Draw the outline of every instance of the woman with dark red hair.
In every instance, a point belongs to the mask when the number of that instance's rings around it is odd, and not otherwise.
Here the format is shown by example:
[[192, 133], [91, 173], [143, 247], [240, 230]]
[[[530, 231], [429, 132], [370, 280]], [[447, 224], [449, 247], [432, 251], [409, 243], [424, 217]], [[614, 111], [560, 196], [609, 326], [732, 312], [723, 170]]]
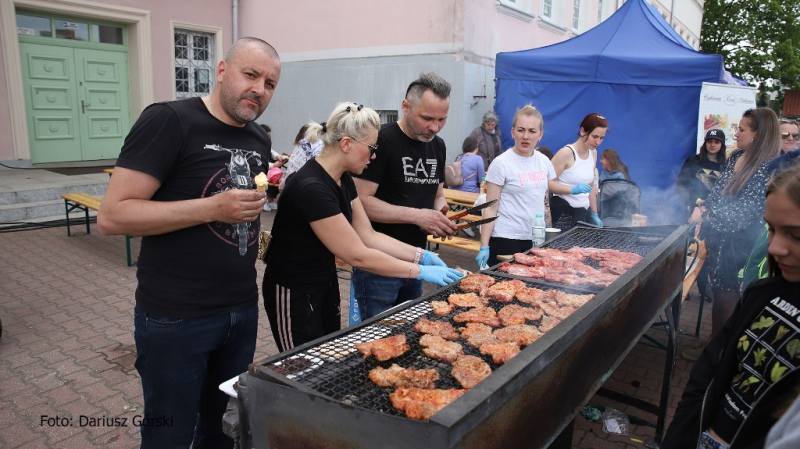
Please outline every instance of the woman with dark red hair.
[[590, 222], [602, 227], [602, 222], [597, 214], [596, 190], [590, 186], [594, 183], [597, 154], [596, 148], [602, 143], [608, 128], [608, 123], [605, 117], [597, 113], [589, 113], [583, 120], [580, 125], [577, 141], [560, 149], [555, 155], [552, 160], [556, 173], [558, 183], [571, 187], [570, 194], [554, 194], [550, 204], [554, 228], [567, 229], [574, 227], [578, 221]]

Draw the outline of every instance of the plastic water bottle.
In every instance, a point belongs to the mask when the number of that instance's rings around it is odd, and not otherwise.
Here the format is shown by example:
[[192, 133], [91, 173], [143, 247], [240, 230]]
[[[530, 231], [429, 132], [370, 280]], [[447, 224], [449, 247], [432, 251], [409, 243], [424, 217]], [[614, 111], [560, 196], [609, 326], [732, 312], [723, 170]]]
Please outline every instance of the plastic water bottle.
[[545, 239], [545, 232], [546, 226], [543, 214], [541, 213], [537, 213], [534, 219], [532, 227], [532, 242], [534, 247], [540, 246], [544, 243]]

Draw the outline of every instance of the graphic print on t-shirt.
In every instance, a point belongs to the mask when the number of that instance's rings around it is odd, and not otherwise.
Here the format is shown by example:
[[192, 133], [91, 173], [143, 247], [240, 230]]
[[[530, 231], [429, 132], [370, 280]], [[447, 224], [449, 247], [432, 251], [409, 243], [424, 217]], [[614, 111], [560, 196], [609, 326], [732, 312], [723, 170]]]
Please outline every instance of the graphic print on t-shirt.
[[437, 176], [437, 168], [438, 164], [437, 160], [432, 158], [426, 159], [410, 157], [402, 157], [403, 171], [406, 183], [421, 184], [437, 184], [441, 183]]
[[[227, 174], [224, 168], [214, 174], [201, 197], [212, 196], [231, 189], [251, 189], [253, 184], [250, 167], [250, 160], [254, 160], [258, 166], [263, 165], [259, 152], [239, 149], [228, 149], [216, 144], [203, 146], [206, 149], [229, 152], [231, 156], [230, 162], [225, 164], [227, 168]], [[223, 240], [239, 247], [241, 256], [245, 254], [247, 246], [251, 246], [255, 243], [258, 232], [258, 226], [251, 226], [250, 222], [237, 223], [231, 226], [220, 222], [214, 222], [207, 225], [215, 234]], [[247, 236], [244, 240], [239, 239], [240, 235]], [[216, 190], [210, 191], [209, 187], [213, 187]]]
[[535, 187], [539, 187], [542, 185], [540, 183], [548, 181], [547, 176], [547, 172], [543, 170], [541, 171], [528, 172], [522, 173], [518, 173], [519, 182], [521, 187], [523, 187], [529, 183], [533, 183]]
[[740, 337], [737, 343], [737, 357], [739, 361], [739, 371], [733, 379], [723, 402], [723, 408], [727, 415], [739, 421], [743, 420], [749, 413], [755, 401], [773, 384], [790, 371], [796, 369], [800, 361], [800, 304], [796, 304], [776, 296], [764, 309]]

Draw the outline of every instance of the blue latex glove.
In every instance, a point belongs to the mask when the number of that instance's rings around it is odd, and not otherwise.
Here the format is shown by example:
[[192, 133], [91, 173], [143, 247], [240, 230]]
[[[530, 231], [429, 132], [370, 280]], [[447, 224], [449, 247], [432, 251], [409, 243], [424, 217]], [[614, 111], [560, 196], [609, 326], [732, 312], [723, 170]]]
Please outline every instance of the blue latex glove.
[[441, 286], [445, 286], [459, 279], [463, 276], [459, 271], [447, 267], [433, 266], [419, 266], [420, 274], [417, 279], [436, 284]]
[[436, 266], [447, 267], [447, 265], [435, 254], [427, 250], [425, 250], [422, 256], [420, 265], [429, 266]]
[[575, 195], [578, 194], [583, 194], [588, 193], [593, 189], [587, 184], [582, 183], [577, 185], [576, 185], [571, 188], [571, 194]]
[[591, 214], [590, 218], [594, 224], [600, 227], [603, 227], [603, 223], [599, 217], [598, 214]]
[[478, 267], [481, 270], [487, 267], [487, 263], [489, 258], [489, 250], [490, 250], [489, 246], [482, 246], [475, 260]]

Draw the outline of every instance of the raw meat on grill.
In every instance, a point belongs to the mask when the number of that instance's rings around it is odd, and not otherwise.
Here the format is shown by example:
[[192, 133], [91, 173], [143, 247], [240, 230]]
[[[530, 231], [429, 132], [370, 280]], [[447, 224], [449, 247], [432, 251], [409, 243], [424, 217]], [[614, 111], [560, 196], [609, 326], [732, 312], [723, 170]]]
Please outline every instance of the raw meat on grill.
[[369, 372], [369, 378], [377, 385], [381, 387], [391, 387], [395, 388], [399, 387], [416, 388], [431, 389], [435, 388], [435, 382], [440, 379], [438, 371], [434, 369], [421, 369], [417, 370], [404, 368], [396, 364], [392, 364], [390, 368], [376, 367]]
[[498, 343], [502, 341], [492, 334], [493, 328], [485, 324], [480, 323], [468, 322], [464, 328], [460, 328], [461, 336], [472, 346], [478, 348], [484, 344], [489, 343]]
[[441, 390], [439, 389], [397, 388], [395, 391], [389, 394], [389, 398], [395, 408], [404, 412], [409, 419], [427, 420], [437, 412], [464, 394], [468, 390], [458, 389]]
[[471, 336], [466, 339], [469, 345], [476, 348], [480, 348], [484, 345], [489, 344], [502, 343], [503, 341], [501, 340], [492, 333], [486, 334], [476, 334]]
[[434, 313], [439, 316], [446, 316], [453, 312], [454, 306], [445, 301], [432, 301], [430, 303]]
[[602, 249], [589, 247], [583, 248], [577, 246], [564, 251], [568, 253], [576, 253], [602, 263], [599, 264], [603, 266], [602, 262], [604, 261], [617, 263], [631, 267], [637, 263], [642, 259], [642, 256], [631, 252], [625, 252], [613, 249]]
[[467, 322], [465, 327], [458, 329], [461, 334], [462, 338], [468, 339], [469, 338], [476, 335], [488, 334], [492, 333], [493, 329], [492, 327], [482, 323], [471, 322]]
[[460, 335], [450, 322], [438, 321], [432, 321], [422, 316], [415, 325], [414, 329], [419, 332], [425, 334], [436, 335], [448, 340], [457, 340]]
[[469, 389], [473, 387], [492, 373], [490, 366], [482, 359], [478, 357], [469, 355], [461, 355], [453, 364], [453, 368], [451, 372], [453, 376], [461, 385], [465, 389]]
[[477, 323], [482, 323], [494, 327], [499, 327], [500, 323], [495, 310], [490, 307], [478, 307], [465, 312], [460, 313], [454, 316], [453, 320], [460, 323], [472, 322]]
[[513, 342], [522, 347], [530, 345], [539, 338], [542, 334], [535, 326], [521, 324], [523, 325], [513, 325], [498, 329], [493, 332], [495, 336], [506, 342]]
[[517, 291], [526, 287], [524, 282], [515, 279], [515, 280], [504, 281], [494, 284], [485, 291], [482, 296], [494, 300], [502, 302], [512, 302]]
[[458, 307], [465, 308], [484, 307], [488, 305], [488, 299], [477, 295], [476, 293], [453, 293], [448, 298], [448, 302], [452, 305]]
[[562, 321], [562, 320], [549, 315], [545, 315], [542, 319], [538, 327], [539, 327], [540, 332], [545, 333], [549, 331]]
[[541, 319], [543, 315], [542, 309], [526, 307], [514, 304], [511, 304], [504, 307], [496, 313], [502, 325], [506, 326], [520, 324], [525, 324], [526, 321], [535, 321]]
[[[552, 248], [533, 248], [529, 251], [531, 256], [523, 257], [517, 260], [517, 254], [515, 254], [515, 261], [527, 265], [539, 265], [536, 263], [527, 263], [527, 261], [531, 260], [535, 261], [545, 259], [553, 260], [563, 262], [580, 262], [585, 256]], [[532, 256], [539, 256], [533, 259], [526, 258]], [[524, 254], [520, 254], [520, 256], [525, 256]]]
[[493, 361], [495, 364], [502, 365], [521, 352], [520, 348], [516, 343], [510, 342], [501, 342], [499, 343], [488, 343], [481, 346], [480, 349], [481, 354], [491, 356]]
[[469, 292], [482, 294], [484, 290], [495, 283], [495, 279], [490, 276], [478, 273], [474, 273], [468, 275], [461, 279], [460, 284], [460, 289], [464, 292]]
[[462, 346], [458, 343], [447, 341], [441, 337], [433, 335], [425, 334], [420, 339], [419, 344], [424, 347], [422, 351], [426, 355], [431, 358], [438, 359], [451, 363], [455, 361], [463, 352]]
[[411, 349], [407, 343], [405, 334], [399, 334], [388, 337], [367, 342], [355, 344], [356, 349], [363, 354], [365, 359], [372, 355], [379, 361], [386, 361], [400, 356]]
[[541, 301], [550, 299], [550, 291], [546, 291], [533, 287], [526, 287], [516, 292], [516, 297], [520, 302], [532, 305], [538, 305]]
[[[594, 288], [604, 288], [611, 284], [619, 276], [636, 264], [641, 258], [638, 254], [609, 249], [586, 248], [574, 247], [565, 251], [549, 248], [531, 248], [530, 254], [518, 253], [514, 255], [514, 263], [505, 263], [500, 266], [500, 270], [516, 276], [544, 279], [551, 282]], [[596, 262], [601, 268], [597, 269], [583, 262], [588, 258]]]
[[544, 302], [540, 304], [540, 306], [548, 316], [554, 317], [560, 320], [564, 320], [575, 311], [575, 308], [568, 306], [562, 306], [558, 303], [554, 302]]
[[504, 262], [498, 269], [512, 275], [516, 276], [534, 278], [544, 278], [546, 269], [542, 267], [533, 267], [519, 264], [515, 264]]
[[592, 277], [583, 277], [578, 274], [579, 271], [574, 267], [563, 265], [560, 267], [533, 267], [517, 264], [512, 264], [505, 262], [499, 268], [499, 270], [517, 276], [542, 279], [552, 282], [578, 286], [591, 287], [605, 287], [612, 283], [618, 276], [608, 273], [604, 273], [598, 271], [597, 275]]
[[579, 307], [583, 305], [595, 296], [592, 294], [586, 294], [582, 295], [576, 294], [572, 294], [565, 292], [557, 290], [551, 290], [550, 292], [553, 300], [562, 306], [569, 306], [577, 309]]

